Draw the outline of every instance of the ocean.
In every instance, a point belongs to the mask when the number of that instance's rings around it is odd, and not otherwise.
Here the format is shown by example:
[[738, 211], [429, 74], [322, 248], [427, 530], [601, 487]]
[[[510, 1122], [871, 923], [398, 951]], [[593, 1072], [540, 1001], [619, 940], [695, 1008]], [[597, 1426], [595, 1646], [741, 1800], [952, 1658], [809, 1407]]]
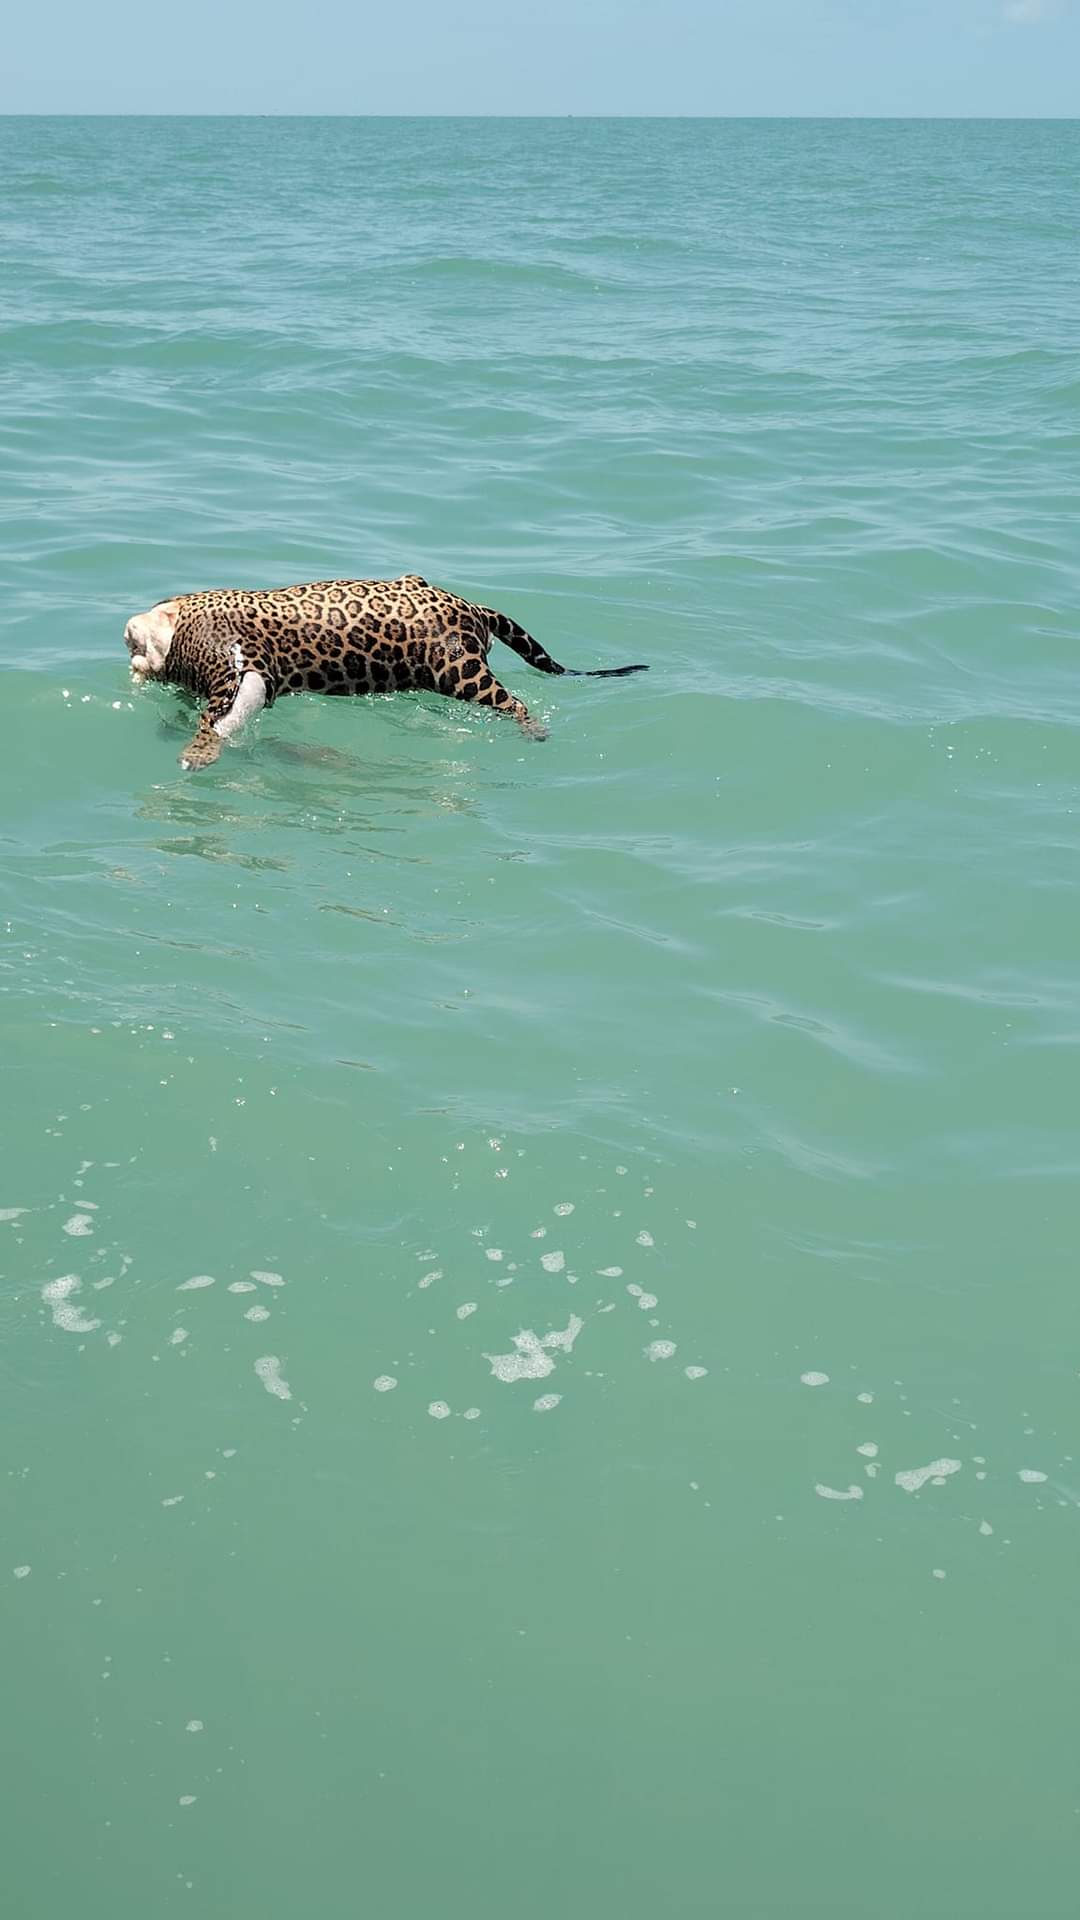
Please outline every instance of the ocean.
[[[1077, 1317], [1080, 291], [1078, 123], [174, 119], [0, 121], [0, 573], [5, 729], [0, 810], [4, 1139], [0, 1185], [6, 1908], [19, 1920], [263, 1920], [452, 1917], [1039, 1920], [1075, 1912], [1080, 1814], [1072, 1680], [1079, 1655], [1080, 1327]], [[282, 700], [202, 775], [177, 767], [192, 715], [168, 688], [132, 689], [122, 637], [127, 616], [178, 590], [409, 571], [511, 613], [568, 666], [651, 665], [635, 680], [544, 680], [497, 646], [491, 664], [551, 727], [547, 742], [437, 696]]]

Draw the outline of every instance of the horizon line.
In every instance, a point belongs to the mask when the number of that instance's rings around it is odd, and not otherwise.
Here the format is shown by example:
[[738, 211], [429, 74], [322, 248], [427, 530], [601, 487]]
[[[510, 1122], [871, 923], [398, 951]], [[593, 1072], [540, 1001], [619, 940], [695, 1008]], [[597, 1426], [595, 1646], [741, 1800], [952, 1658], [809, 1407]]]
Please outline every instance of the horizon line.
[[967, 122], [988, 124], [1007, 122], [1077, 124], [1080, 114], [980, 113], [782, 113], [736, 114], [732, 113], [586, 112], [490, 113], [384, 112], [355, 113], [341, 109], [299, 111], [271, 108], [259, 109], [177, 112], [172, 110], [140, 111], [129, 109], [0, 109], [0, 121], [30, 119], [67, 120], [99, 119], [254, 120], [383, 120], [484, 121], [639, 120], [756, 123], [765, 122], [944, 123]]

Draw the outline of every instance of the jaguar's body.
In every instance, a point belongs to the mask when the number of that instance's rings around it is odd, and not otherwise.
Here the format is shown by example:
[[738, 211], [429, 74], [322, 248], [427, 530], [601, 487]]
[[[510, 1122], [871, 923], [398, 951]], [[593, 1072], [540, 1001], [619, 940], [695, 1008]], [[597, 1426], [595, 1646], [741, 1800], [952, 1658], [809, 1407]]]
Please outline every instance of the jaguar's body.
[[[473, 604], [415, 575], [388, 581], [332, 581], [263, 590], [214, 590], [176, 596], [129, 620], [125, 633], [134, 678], [174, 683], [207, 701], [198, 731], [180, 759], [185, 767], [203, 767], [218, 757], [223, 740], [253, 714], [282, 694], [308, 691], [355, 695], [404, 689], [424, 689], [506, 711], [534, 736], [544, 735], [525, 707], [492, 676], [486, 660], [493, 636], [503, 640], [529, 664], [551, 674], [569, 674], [521, 626], [503, 614]], [[643, 669], [624, 667], [593, 672], [621, 675]]]

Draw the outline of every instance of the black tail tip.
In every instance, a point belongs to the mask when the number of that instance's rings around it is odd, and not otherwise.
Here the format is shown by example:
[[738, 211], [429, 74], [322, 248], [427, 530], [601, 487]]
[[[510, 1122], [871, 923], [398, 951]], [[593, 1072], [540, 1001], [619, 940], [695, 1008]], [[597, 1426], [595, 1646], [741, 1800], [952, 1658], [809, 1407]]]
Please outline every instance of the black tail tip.
[[588, 677], [621, 677], [640, 672], [649, 670], [646, 662], [613, 668], [588, 670]]

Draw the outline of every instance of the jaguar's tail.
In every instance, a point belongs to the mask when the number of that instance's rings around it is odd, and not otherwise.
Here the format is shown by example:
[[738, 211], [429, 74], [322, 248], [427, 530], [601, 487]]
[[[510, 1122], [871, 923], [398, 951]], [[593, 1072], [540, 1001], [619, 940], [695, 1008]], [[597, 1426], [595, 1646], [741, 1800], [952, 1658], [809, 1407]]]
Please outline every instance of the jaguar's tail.
[[545, 673], [579, 677], [617, 677], [647, 670], [647, 664], [629, 665], [605, 669], [580, 670], [564, 667], [553, 659], [543, 647], [522, 627], [508, 616], [492, 609], [480, 607], [479, 611], [492, 634], [511, 648], [531, 666]]

